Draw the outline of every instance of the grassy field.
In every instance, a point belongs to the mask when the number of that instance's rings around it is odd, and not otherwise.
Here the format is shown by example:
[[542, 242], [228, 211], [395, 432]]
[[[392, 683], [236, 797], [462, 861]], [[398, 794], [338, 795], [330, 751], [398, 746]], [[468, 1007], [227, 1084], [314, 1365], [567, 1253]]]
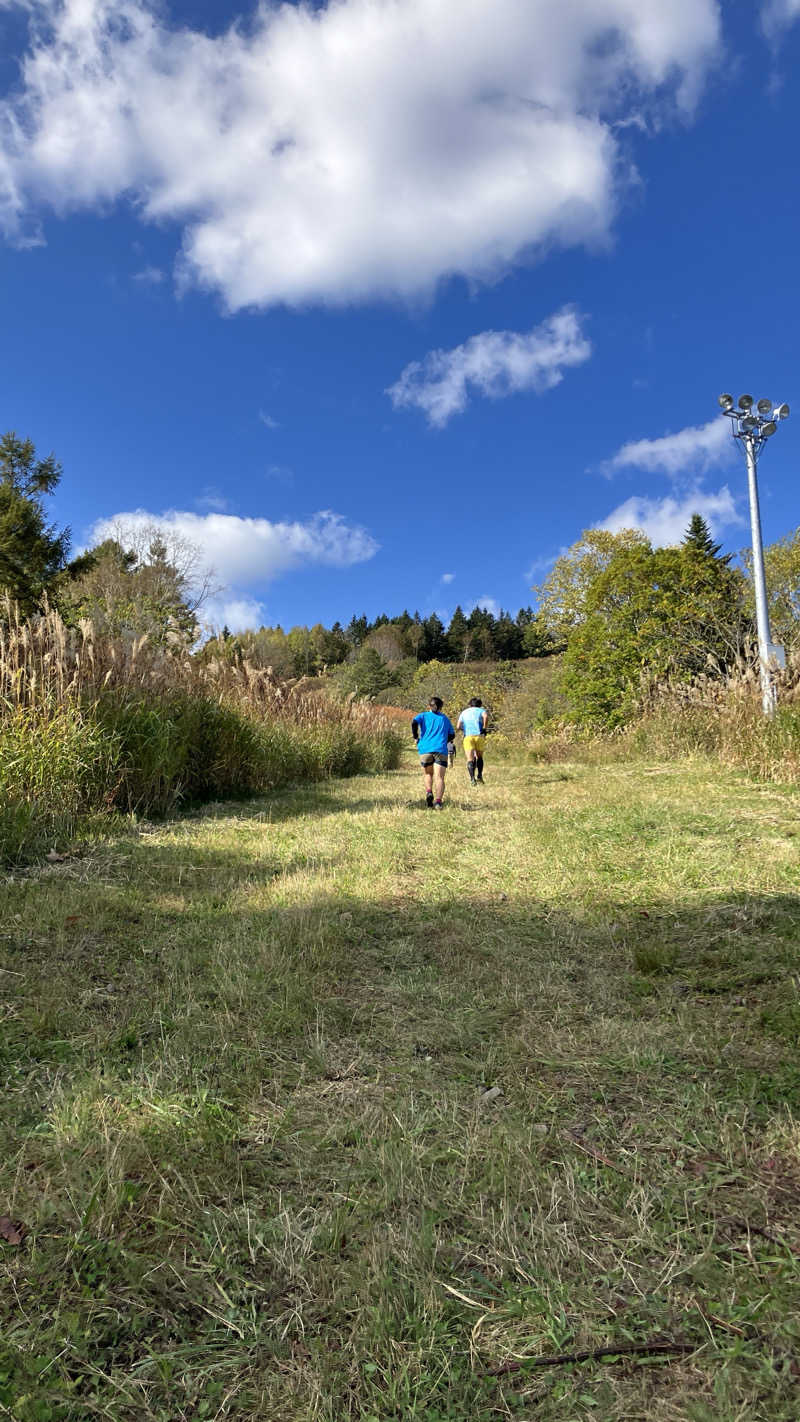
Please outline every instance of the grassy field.
[[[703, 764], [511, 765], [491, 767], [484, 790], [471, 793], [459, 768], [445, 814], [423, 811], [416, 768], [318, 785], [157, 825], [144, 823], [61, 861], [5, 876], [0, 934], [0, 1216], [0, 1415], [28, 1422], [157, 1422], [224, 1418], [282, 1422], [492, 1422], [498, 1418], [664, 1422], [790, 1421], [800, 1415], [800, 867], [800, 795]], [[536, 1359], [616, 1348], [617, 1354], [535, 1367]]]

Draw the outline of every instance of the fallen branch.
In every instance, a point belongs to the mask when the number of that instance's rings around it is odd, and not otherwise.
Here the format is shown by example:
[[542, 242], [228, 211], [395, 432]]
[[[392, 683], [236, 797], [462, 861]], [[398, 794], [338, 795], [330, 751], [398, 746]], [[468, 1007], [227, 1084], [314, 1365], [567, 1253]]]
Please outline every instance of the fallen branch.
[[516, 1372], [528, 1367], [550, 1367], [596, 1360], [606, 1357], [637, 1355], [687, 1355], [697, 1351], [698, 1345], [688, 1343], [659, 1343], [623, 1344], [596, 1349], [548, 1356], [534, 1356], [523, 1359], [510, 1361], [497, 1367], [486, 1370], [483, 1376], [500, 1376]]

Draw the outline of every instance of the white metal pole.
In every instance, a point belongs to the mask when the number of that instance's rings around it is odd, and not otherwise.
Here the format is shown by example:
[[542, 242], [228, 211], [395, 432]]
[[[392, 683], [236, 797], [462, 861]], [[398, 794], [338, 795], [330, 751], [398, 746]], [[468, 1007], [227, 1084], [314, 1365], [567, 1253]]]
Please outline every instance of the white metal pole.
[[742, 437], [745, 448], [748, 476], [754, 584], [763, 711], [766, 717], [774, 713], [776, 705], [776, 692], [770, 671], [770, 660], [771, 642], [764, 567], [761, 529], [756, 472], [756, 461], [753, 435], [746, 432]]

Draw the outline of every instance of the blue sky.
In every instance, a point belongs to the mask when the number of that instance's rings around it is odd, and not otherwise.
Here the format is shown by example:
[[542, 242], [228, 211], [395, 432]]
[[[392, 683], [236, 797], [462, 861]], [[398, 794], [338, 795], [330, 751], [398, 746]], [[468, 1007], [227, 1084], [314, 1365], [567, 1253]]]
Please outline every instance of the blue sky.
[[[27, 435], [65, 467], [54, 510], [80, 546], [115, 523], [160, 520], [200, 546], [221, 587], [208, 616], [232, 626], [348, 621], [352, 614], [526, 604], [556, 555], [591, 525], [644, 527], [657, 542], [675, 541], [696, 508], [729, 550], [749, 541], [744, 469], [715, 405], [721, 389], [798, 403], [798, 175], [800, 0], [670, 0], [362, 0], [238, 9], [212, 0], [165, 0], [156, 10], [139, 0], [0, 0], [0, 286], [3, 318], [1, 427]], [[765, 452], [760, 469], [764, 534], [769, 541], [797, 527], [800, 406]]]

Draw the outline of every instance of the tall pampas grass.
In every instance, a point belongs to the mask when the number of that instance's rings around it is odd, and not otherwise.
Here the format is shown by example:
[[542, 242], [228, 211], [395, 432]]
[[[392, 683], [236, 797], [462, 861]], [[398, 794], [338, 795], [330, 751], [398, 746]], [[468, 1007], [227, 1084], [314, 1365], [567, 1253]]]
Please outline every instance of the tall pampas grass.
[[156, 646], [143, 637], [111, 637], [98, 633], [89, 621], [69, 628], [54, 609], [26, 621], [8, 601], [0, 607], [0, 860], [16, 863], [71, 835], [85, 815], [114, 809], [143, 814], [163, 814], [186, 802], [267, 791], [289, 782], [386, 769], [396, 764], [401, 744], [396, 730], [378, 709], [355, 703], [335, 704], [299, 683], [281, 682], [270, 670], [192, 654], [177, 634], [172, 645]]
[[711, 665], [708, 672], [685, 684], [669, 683], [647, 687], [643, 693], [640, 718], [627, 732], [631, 740], [647, 750], [672, 755], [691, 753], [713, 755], [732, 766], [738, 766], [762, 780], [788, 784], [800, 782], [800, 654], [791, 653], [784, 669], [774, 671], [778, 708], [771, 718], [763, 715], [758, 658], [752, 650], [749, 655], [742, 655], [728, 671]]

